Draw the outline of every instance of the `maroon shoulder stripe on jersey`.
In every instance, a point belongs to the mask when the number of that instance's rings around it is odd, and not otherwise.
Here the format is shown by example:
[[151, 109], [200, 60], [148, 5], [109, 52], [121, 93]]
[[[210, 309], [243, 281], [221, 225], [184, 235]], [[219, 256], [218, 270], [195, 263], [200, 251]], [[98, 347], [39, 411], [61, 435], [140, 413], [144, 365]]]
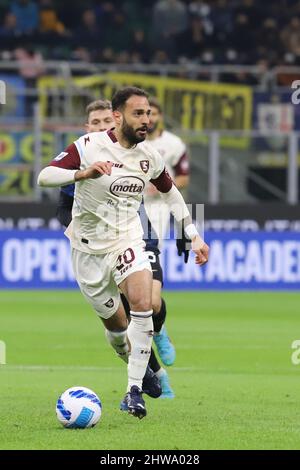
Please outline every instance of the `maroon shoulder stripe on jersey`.
[[63, 153], [67, 154], [66, 155], [59, 159], [55, 160], [55, 159], [51, 161], [50, 166], [53, 166], [65, 169], [75, 170], [80, 168], [81, 163], [80, 156], [77, 149], [76, 144], [72, 143], [65, 149]]
[[110, 138], [114, 144], [115, 143], [118, 141], [115, 135], [112, 130], [113, 129], [109, 130], [108, 129], [107, 133]]
[[187, 153], [185, 152], [180, 158], [178, 162], [174, 167], [175, 176], [188, 176], [190, 172], [189, 161]]
[[155, 179], [151, 179], [150, 181], [160, 192], [165, 193], [169, 192], [173, 184], [174, 184], [166, 168], [165, 167], [163, 171], [159, 176], [159, 177]]

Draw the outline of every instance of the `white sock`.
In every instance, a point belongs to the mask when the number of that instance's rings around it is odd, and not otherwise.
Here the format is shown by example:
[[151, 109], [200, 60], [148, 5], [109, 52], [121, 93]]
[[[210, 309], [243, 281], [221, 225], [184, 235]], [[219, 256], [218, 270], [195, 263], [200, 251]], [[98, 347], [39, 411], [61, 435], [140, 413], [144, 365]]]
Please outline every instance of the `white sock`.
[[153, 335], [153, 331], [152, 310], [144, 312], [138, 312], [130, 311], [131, 321], [126, 332], [131, 345], [131, 350], [128, 362], [128, 387], [127, 391], [130, 391], [132, 385], [137, 385], [141, 391], [142, 387], [142, 383], [148, 363], [150, 355]]
[[127, 363], [128, 363], [129, 350], [129, 346], [127, 340], [127, 330], [119, 331], [110, 331], [106, 329], [105, 332], [107, 338], [112, 347], [114, 348], [117, 353], [119, 357]]

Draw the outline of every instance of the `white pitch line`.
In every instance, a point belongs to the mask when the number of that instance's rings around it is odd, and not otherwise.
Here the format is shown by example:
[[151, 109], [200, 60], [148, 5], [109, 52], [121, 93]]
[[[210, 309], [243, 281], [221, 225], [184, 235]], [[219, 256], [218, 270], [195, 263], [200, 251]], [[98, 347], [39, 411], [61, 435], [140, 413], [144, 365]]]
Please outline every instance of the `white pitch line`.
[[[52, 370], [63, 371], [84, 371], [91, 372], [89, 371], [104, 372], [116, 372], [122, 369], [119, 367], [108, 367], [86, 366], [78, 366], [72, 365], [68, 366], [68, 365], [63, 366], [53, 365], [9, 365], [1, 365], [0, 370], [10, 370], [33, 371], [48, 371]], [[201, 368], [193, 367], [172, 367], [172, 371], [192, 371], [201, 370]]]

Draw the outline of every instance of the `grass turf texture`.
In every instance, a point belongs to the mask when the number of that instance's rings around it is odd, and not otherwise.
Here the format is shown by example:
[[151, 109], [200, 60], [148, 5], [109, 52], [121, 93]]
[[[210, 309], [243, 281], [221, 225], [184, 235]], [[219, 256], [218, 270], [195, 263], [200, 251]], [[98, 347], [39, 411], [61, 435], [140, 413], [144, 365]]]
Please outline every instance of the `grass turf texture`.
[[[177, 363], [168, 370], [176, 396], [175, 400], [146, 399], [148, 416], [141, 421], [117, 410], [126, 388], [126, 369], [122, 362], [116, 357], [104, 338], [103, 327], [79, 292], [0, 292], [0, 337], [7, 345], [7, 365], [0, 366], [0, 449], [156, 449], [300, 449], [300, 367], [291, 364], [292, 342], [300, 337], [299, 293], [164, 293], [168, 308], [168, 330], [177, 348]], [[88, 430], [67, 430], [62, 428], [55, 417], [55, 403], [61, 392], [74, 385], [82, 385], [93, 389], [102, 399], [103, 411], [101, 420], [95, 428]]]

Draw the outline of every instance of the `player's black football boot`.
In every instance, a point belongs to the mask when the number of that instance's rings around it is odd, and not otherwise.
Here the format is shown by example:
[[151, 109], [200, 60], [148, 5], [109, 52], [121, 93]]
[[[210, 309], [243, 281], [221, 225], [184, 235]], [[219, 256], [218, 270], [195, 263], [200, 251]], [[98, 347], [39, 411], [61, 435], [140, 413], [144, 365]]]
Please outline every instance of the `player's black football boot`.
[[149, 366], [147, 366], [145, 374], [142, 385], [142, 391], [152, 398], [158, 398], [162, 393], [162, 388], [160, 382], [158, 378]]
[[135, 385], [133, 385], [130, 390], [131, 391], [127, 394], [128, 413], [132, 415], [141, 419], [146, 416], [147, 412], [146, 413], [145, 403], [142, 397], [142, 391]]
[[[152, 398], [157, 398], [161, 396], [162, 392], [162, 388], [160, 382], [160, 381], [149, 366], [147, 366], [146, 372], [143, 380], [142, 387], [142, 392], [145, 393]], [[127, 392], [120, 404], [120, 407], [119, 407], [121, 411], [129, 411], [128, 407], [130, 392]]]

